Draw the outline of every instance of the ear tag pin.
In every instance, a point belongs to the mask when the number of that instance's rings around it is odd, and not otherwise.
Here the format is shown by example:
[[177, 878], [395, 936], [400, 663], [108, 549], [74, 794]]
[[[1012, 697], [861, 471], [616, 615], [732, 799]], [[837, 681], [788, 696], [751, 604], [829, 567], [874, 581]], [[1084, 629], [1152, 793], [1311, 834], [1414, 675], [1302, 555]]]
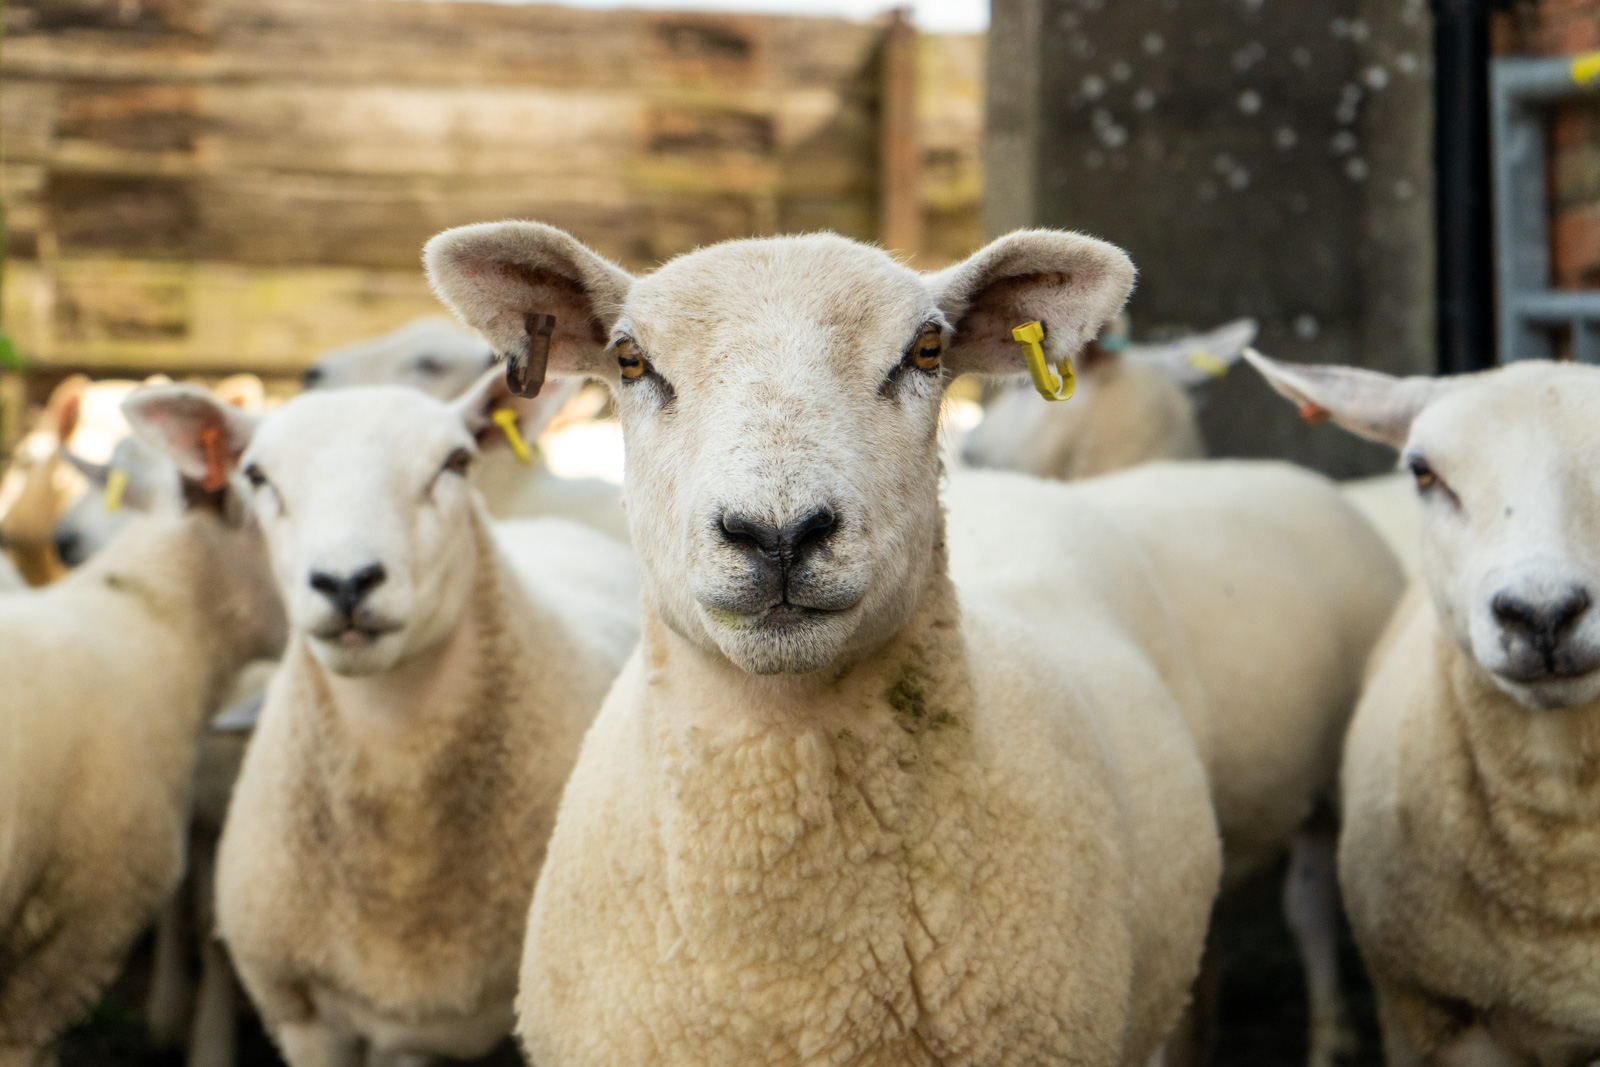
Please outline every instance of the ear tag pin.
[[546, 314], [530, 314], [525, 316], [526, 347], [520, 358], [514, 356], [507, 359], [506, 380], [511, 392], [519, 397], [532, 398], [538, 395], [545, 380], [550, 346], [555, 325], [555, 316]]
[[491, 417], [504, 434], [518, 461], [525, 466], [532, 466], [534, 462], [532, 450], [519, 431], [515, 412], [508, 408], [499, 408], [493, 412]]
[[200, 487], [210, 493], [223, 489], [227, 482], [227, 477], [223, 456], [220, 427], [212, 426], [200, 430], [199, 437], [206, 457], [206, 473]]
[[114, 513], [120, 510], [129, 480], [128, 471], [114, 466], [109, 472], [105, 486], [103, 502], [105, 511], [109, 513]]
[[1197, 349], [1186, 354], [1188, 362], [1197, 369], [1215, 378], [1221, 378], [1228, 374], [1229, 365], [1205, 349]]
[[1064, 357], [1061, 363], [1059, 378], [1047, 362], [1041, 344], [1045, 335], [1043, 325], [1038, 321], [1030, 321], [1012, 329], [1013, 337], [1022, 347], [1026, 363], [1036, 389], [1045, 400], [1055, 402], [1068, 400], [1074, 395], [1076, 383], [1073, 365], [1070, 357]]

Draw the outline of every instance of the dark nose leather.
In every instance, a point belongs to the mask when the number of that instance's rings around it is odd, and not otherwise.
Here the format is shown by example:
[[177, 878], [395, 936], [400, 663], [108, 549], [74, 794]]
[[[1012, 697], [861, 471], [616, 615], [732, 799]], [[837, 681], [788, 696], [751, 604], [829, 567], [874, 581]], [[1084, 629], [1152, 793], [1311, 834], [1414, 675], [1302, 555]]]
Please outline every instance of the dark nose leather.
[[832, 508], [820, 507], [795, 522], [779, 527], [731, 512], [724, 512], [719, 522], [724, 539], [733, 544], [754, 549], [785, 570], [792, 568], [808, 553], [825, 542], [837, 526], [837, 520]]
[[342, 615], [351, 616], [363, 599], [386, 580], [386, 571], [381, 563], [372, 563], [343, 577], [320, 571], [314, 571], [310, 574], [309, 583], [313, 589], [325, 596]]
[[1507, 590], [1497, 593], [1491, 601], [1491, 609], [1498, 623], [1509, 636], [1526, 641], [1548, 657], [1565, 642], [1575, 625], [1592, 605], [1591, 593], [1583, 586], [1574, 586], [1556, 595], [1538, 599]]

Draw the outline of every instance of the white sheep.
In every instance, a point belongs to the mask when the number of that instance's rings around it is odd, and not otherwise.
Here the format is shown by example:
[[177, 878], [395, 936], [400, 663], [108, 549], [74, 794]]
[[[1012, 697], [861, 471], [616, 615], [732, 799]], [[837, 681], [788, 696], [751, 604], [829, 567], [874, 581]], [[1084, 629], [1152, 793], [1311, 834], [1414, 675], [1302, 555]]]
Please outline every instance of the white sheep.
[[1283, 364], [1253, 359], [1274, 387], [1300, 405], [1315, 405], [1348, 430], [1399, 449], [1421, 503], [1420, 581], [1391, 625], [1349, 735], [1342, 782], [1345, 819], [1338, 861], [1345, 902], [1375, 989], [1390, 1064], [1583, 1064], [1600, 1055], [1600, 656], [1600, 618], [1592, 608], [1600, 589], [1600, 496], [1590, 460], [1600, 445], [1600, 369], [1534, 361], [1458, 378], [1395, 378], [1360, 369]]
[[[523, 922], [559, 796], [587, 725], [637, 636], [637, 582], [628, 550], [591, 529], [558, 519], [493, 525], [467, 478], [491, 404], [505, 401], [503, 375], [493, 372], [452, 406], [402, 386], [378, 386], [304, 394], [259, 423], [188, 389], [149, 390], [129, 403], [138, 420], [170, 423], [173, 411], [200, 410], [249, 444], [236, 459], [250, 482], [290, 621], [290, 645], [268, 695], [229, 809], [217, 860], [217, 924], [245, 986], [291, 1067], [358, 1062], [364, 1046], [373, 1057], [480, 1056], [509, 1034]], [[180, 439], [173, 459], [193, 466]]]
[[0, 596], [0, 808], [0, 1066], [23, 1067], [44, 1063], [57, 1036], [83, 1013], [114, 978], [130, 946], [173, 892], [182, 873], [193, 769], [202, 725], [238, 669], [251, 658], [276, 653], [284, 628], [259, 531], [228, 488], [218, 492], [193, 491], [187, 514], [148, 518], [124, 530], [98, 559], [49, 588]]
[[1069, 402], [1044, 402], [1027, 379], [1016, 380], [988, 405], [983, 421], [967, 437], [961, 455], [969, 466], [1014, 470], [1045, 478], [1072, 480], [1113, 472], [1151, 461], [1201, 458], [1205, 454], [1191, 389], [1224, 374], [1256, 336], [1253, 320], [1240, 320], [1206, 333], [1159, 345], [1133, 345], [1117, 352], [1092, 343], [1076, 361], [1078, 389]]
[[0, 554], [0, 593], [15, 591], [26, 587], [26, 583], [21, 574], [6, 555]]
[[[1194, 572], [1178, 591], [1196, 611], [1227, 596], [1270, 609], [1328, 591], [1307, 560], [1347, 534], [1365, 556], [1384, 551], [1325, 481], [1273, 465], [1133, 473], [1095, 493], [1012, 475], [970, 474], [952, 483], [948, 530], [942, 513], [937, 425], [946, 373], [1020, 371], [1011, 326], [1042, 319], [1053, 359], [1074, 352], [1122, 307], [1134, 272], [1120, 250], [1078, 234], [1014, 233], [940, 275], [918, 276], [878, 250], [827, 235], [718, 244], [636, 280], [562, 232], [534, 223], [501, 223], [448, 231], [424, 254], [436, 292], [501, 349], [518, 358], [539, 315], [554, 315], [551, 370], [604, 378], [613, 387], [629, 450], [625, 494], [645, 580], [644, 637], [595, 721], [568, 787], [528, 922], [518, 1027], [533, 1061], [554, 1067], [624, 1064], [1144, 1064], [1187, 1002], [1220, 869], [1206, 774], [1213, 725], [1207, 686], [1230, 669], [1277, 684], [1292, 662], [1315, 668], [1290, 696], [1324, 681], [1343, 686], [1384, 613], [1378, 592], [1342, 589], [1295, 621], [1181, 619], [1162, 580], [1174, 569]], [[1312, 507], [1332, 528], [1313, 544], [1256, 496]], [[1255, 813], [1278, 848], [1303, 811]], [[1175, 480], [1187, 486], [1178, 524], [1161, 510]], [[1285, 760], [1276, 755], [1246, 781], [1274, 786]], [[1311, 631], [1312, 650], [1280, 662], [1287, 639]], [[1238, 639], [1265, 636], [1266, 666]]]
[[[305, 387], [314, 390], [385, 384], [409, 385], [444, 401], [456, 397], [481, 376], [494, 359], [493, 350], [482, 337], [442, 318], [424, 318], [383, 336], [330, 352], [311, 365], [304, 374]], [[558, 477], [539, 459], [532, 470], [522, 464], [494, 425], [479, 432], [481, 455], [471, 475], [495, 518], [563, 517], [577, 520], [625, 541], [628, 533], [616, 486], [598, 479]], [[513, 398], [503, 406], [516, 414], [519, 432], [531, 442], [580, 391], [582, 382], [550, 382], [535, 399]]]

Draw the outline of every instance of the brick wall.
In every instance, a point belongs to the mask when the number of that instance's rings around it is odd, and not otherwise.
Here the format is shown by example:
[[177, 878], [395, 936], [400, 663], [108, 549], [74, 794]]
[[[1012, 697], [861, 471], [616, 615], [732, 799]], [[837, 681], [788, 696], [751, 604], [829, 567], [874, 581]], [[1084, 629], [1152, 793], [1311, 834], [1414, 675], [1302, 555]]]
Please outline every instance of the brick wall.
[[[1557, 286], [1600, 288], [1600, 100], [1592, 99], [1560, 106], [1552, 111], [1549, 134], [1550, 154], [1552, 262]], [[1543, 0], [1519, 5], [1503, 23], [1497, 43], [1501, 51], [1524, 54], [1562, 56], [1600, 49], [1600, 0]]]

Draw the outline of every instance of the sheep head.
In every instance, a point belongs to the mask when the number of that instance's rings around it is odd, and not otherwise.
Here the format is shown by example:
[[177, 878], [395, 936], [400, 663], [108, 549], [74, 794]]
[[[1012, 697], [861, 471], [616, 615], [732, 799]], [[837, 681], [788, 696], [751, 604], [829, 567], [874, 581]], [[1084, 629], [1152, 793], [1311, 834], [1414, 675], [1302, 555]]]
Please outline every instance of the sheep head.
[[1532, 361], [1456, 378], [1398, 378], [1355, 368], [1283, 364], [1252, 353], [1248, 356], [1275, 389], [1303, 408], [1324, 411], [1337, 425], [1400, 450], [1400, 465], [1415, 478], [1422, 515], [1422, 569], [1439, 619], [1454, 641], [1508, 694], [1531, 710], [1581, 705], [1600, 699], [1600, 613], [1591, 602], [1600, 595], [1600, 480], [1591, 458], [1600, 447], [1600, 368]]
[[547, 313], [557, 320], [548, 363], [551, 373], [600, 377], [613, 388], [628, 452], [624, 494], [649, 606], [678, 635], [752, 673], [809, 672], [881, 644], [904, 624], [921, 595], [940, 540], [938, 421], [944, 386], [960, 372], [1016, 374], [1026, 369], [1010, 329], [1029, 320], [1043, 321], [1051, 360], [1075, 353], [1119, 312], [1132, 284], [1133, 266], [1119, 249], [1079, 235], [1034, 230], [1005, 237], [945, 272], [921, 276], [879, 250], [831, 234], [729, 242], [690, 253], [637, 280], [563, 233], [538, 224], [510, 222], [450, 230], [429, 242], [424, 258], [437, 293], [504, 352], [523, 349], [530, 317]]

